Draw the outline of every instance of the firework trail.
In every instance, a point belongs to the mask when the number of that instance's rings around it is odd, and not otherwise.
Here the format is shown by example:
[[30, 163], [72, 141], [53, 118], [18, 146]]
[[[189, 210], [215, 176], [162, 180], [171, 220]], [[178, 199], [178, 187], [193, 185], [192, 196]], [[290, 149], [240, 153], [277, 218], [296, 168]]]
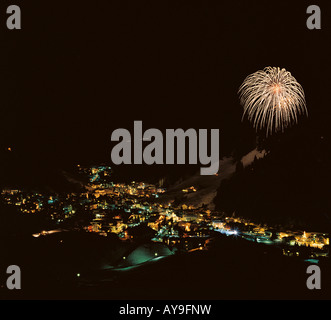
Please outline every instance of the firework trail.
[[246, 77], [238, 91], [241, 103], [244, 109], [243, 118], [247, 114], [248, 120], [252, 122], [255, 129], [266, 129], [266, 135], [271, 134], [274, 132], [282, 131], [291, 124], [297, 123], [299, 115], [309, 115], [306, 108], [305, 95], [302, 86], [296, 80], [287, 70], [276, 67], [267, 67]]

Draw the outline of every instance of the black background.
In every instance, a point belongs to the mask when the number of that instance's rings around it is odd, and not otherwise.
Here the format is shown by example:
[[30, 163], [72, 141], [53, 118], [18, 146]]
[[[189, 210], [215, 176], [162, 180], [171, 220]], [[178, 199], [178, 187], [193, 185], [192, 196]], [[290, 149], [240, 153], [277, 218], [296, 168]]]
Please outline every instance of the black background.
[[[54, 178], [51, 173], [55, 168], [69, 167], [78, 163], [110, 162], [111, 143], [110, 138], [112, 130], [121, 127], [132, 129], [134, 120], [142, 120], [145, 128], [219, 128], [221, 132], [221, 152], [226, 155], [234, 151], [244, 153], [255, 147], [256, 135], [250, 124], [241, 122], [242, 110], [239, 104], [237, 90], [247, 75], [267, 66], [284, 67], [292, 73], [305, 90], [309, 118], [266, 143], [273, 157], [266, 169], [265, 181], [261, 178], [251, 190], [264, 190], [264, 194], [250, 195], [248, 205], [243, 200], [242, 206], [251, 210], [255, 209], [251, 202], [265, 200], [260, 213], [265, 213], [264, 206], [269, 206], [276, 216], [280, 211], [284, 216], [295, 210], [297, 214], [317, 216], [330, 212], [330, 92], [330, 5], [325, 1], [176, 1], [66, 1], [16, 0], [22, 11], [22, 30], [6, 30], [6, 7], [12, 3], [4, 1], [0, 4], [0, 117], [0, 183], [4, 185], [12, 182], [24, 184], [28, 179], [31, 184], [45, 183], [44, 177], [49, 175], [48, 183]], [[129, 166], [120, 174], [144, 179], [192, 170], [191, 166]], [[308, 30], [306, 26], [306, 8], [312, 4], [320, 5], [322, 13], [322, 30]]]
[[110, 133], [117, 127], [133, 128], [133, 120], [143, 120], [145, 127], [168, 128], [186, 127], [201, 128], [220, 128], [225, 140], [232, 142], [236, 137], [250, 133], [241, 131], [241, 110], [237, 95], [238, 87], [247, 75], [269, 65], [283, 67], [291, 71], [304, 88], [313, 132], [322, 132], [329, 127], [329, 38], [331, 27], [328, 18], [331, 14], [326, 2], [320, 4], [322, 15], [322, 29], [313, 31], [306, 28], [308, 1], [233, 1], [229, 2], [191, 1], [98, 1], [91, 2], [71, 1], [46, 2], [33, 0], [28, 2], [16, 1], [22, 11], [22, 30], [9, 31], [5, 28], [7, 3], [1, 4], [3, 30], [0, 41], [1, 119], [1, 139], [4, 146], [10, 145], [30, 156], [47, 153], [55, 161], [90, 159], [110, 159]]

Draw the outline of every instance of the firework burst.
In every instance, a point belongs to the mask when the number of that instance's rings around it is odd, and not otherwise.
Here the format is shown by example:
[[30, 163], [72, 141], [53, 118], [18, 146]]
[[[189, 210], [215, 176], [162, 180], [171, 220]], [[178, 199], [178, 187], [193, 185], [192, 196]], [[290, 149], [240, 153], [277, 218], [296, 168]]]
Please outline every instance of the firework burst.
[[282, 131], [291, 124], [297, 123], [299, 115], [303, 114], [308, 115], [303, 88], [290, 73], [284, 69], [276, 67], [267, 67], [246, 77], [238, 91], [241, 103], [244, 109], [243, 118], [247, 114], [248, 120], [252, 122], [255, 129], [266, 129], [266, 135], [271, 134], [274, 132]]

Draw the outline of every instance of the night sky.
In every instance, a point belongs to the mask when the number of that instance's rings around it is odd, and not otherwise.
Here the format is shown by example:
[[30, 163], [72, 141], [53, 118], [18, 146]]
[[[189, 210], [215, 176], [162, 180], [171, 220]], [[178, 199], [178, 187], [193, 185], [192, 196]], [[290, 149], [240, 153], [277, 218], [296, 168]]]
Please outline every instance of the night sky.
[[[323, 140], [329, 147], [330, 107], [330, 21], [331, 7], [324, 1], [213, 1], [85, 1], [17, 1], [22, 11], [22, 31], [8, 31], [5, 26], [7, 1], [0, 4], [1, 33], [0, 42], [1, 153], [4, 172], [14, 157], [20, 166], [35, 164], [46, 167], [67, 166], [78, 163], [110, 162], [111, 145], [110, 140], [111, 132], [118, 127], [133, 129], [133, 120], [142, 120], [145, 128], [219, 128], [221, 132], [221, 153], [226, 154], [237, 148], [248, 150], [255, 146], [255, 133], [249, 124], [241, 122], [242, 111], [236, 91], [247, 75], [267, 66], [283, 67], [290, 71], [305, 90], [309, 119], [300, 119], [300, 124], [287, 132], [283, 137], [309, 151]], [[322, 30], [308, 30], [306, 26], [306, 8], [312, 4], [320, 5], [322, 13]], [[154, 175], [156, 168], [144, 168], [145, 175]], [[12, 148], [14, 156], [8, 158], [8, 147]], [[304, 150], [301, 157], [310, 157]], [[130, 168], [132, 174], [141, 170]], [[322, 160], [328, 159], [328, 153]]]

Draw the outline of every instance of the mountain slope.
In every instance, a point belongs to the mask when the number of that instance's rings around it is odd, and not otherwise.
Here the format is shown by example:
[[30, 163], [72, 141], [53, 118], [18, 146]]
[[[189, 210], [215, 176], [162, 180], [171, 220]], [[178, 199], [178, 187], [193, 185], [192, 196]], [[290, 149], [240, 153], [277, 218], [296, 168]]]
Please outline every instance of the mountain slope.
[[[198, 207], [205, 204], [210, 209], [214, 209], [214, 205], [213, 200], [217, 194], [217, 190], [224, 179], [228, 179], [236, 172], [237, 161], [232, 157], [225, 157], [219, 161], [219, 171], [217, 175], [206, 176], [202, 175], [198, 172], [194, 175], [183, 181], [178, 182], [175, 184], [160, 198], [160, 202], [165, 204], [175, 200], [180, 204], [193, 205], [191, 206]], [[259, 151], [256, 148], [242, 157], [241, 161], [244, 166], [245, 167], [251, 164], [255, 158], [262, 158], [266, 155], [266, 151]], [[182, 191], [193, 186], [196, 190], [196, 192], [184, 192]]]

